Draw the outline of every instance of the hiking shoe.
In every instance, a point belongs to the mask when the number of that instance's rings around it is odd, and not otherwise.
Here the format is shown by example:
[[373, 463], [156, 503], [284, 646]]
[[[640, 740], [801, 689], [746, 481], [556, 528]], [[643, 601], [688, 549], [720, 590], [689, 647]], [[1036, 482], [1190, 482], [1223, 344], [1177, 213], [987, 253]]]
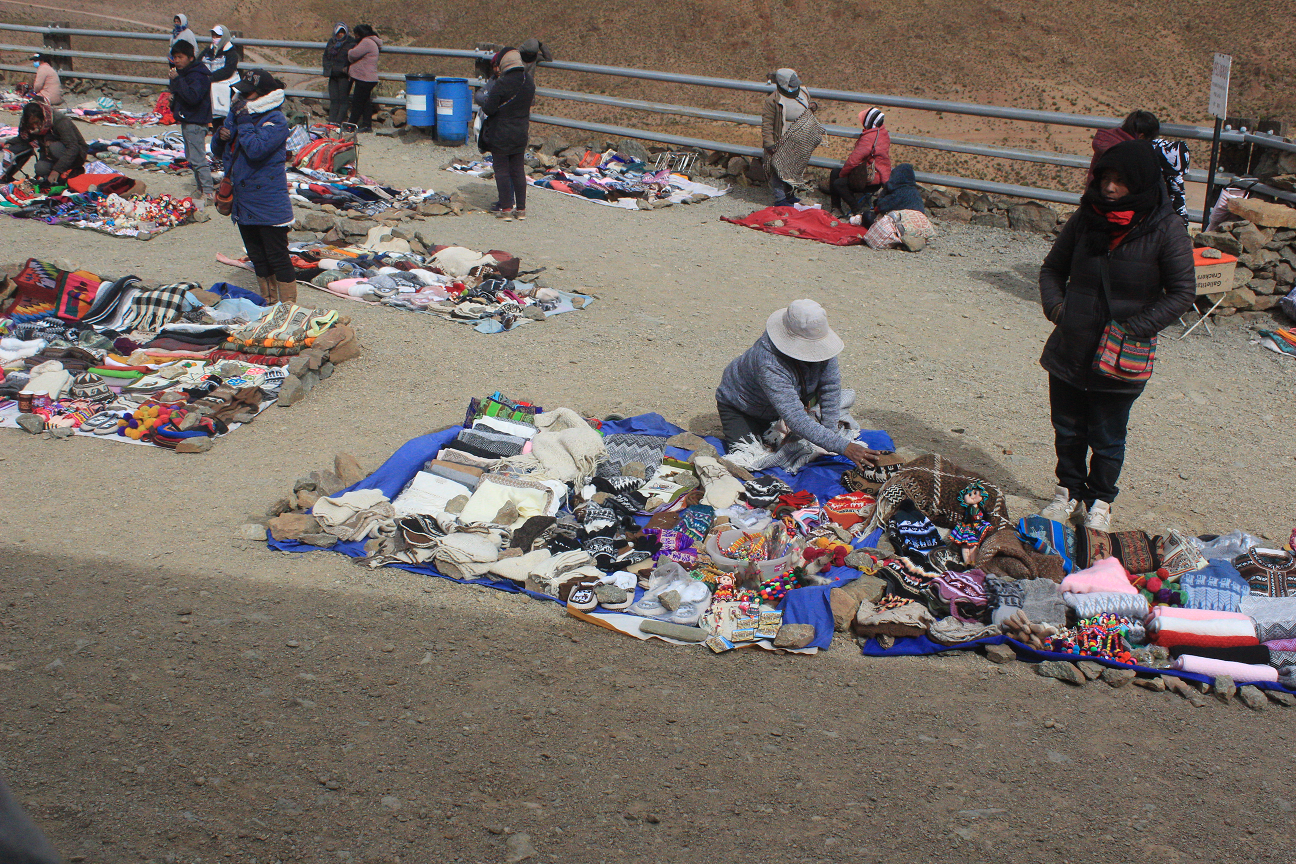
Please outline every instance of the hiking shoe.
[[1110, 532], [1111, 518], [1110, 503], [1097, 499], [1089, 509], [1084, 519], [1084, 527], [1090, 529], [1106, 532]]
[[1059, 486], [1055, 488], [1055, 496], [1051, 503], [1041, 510], [1039, 515], [1046, 519], [1065, 524], [1072, 522], [1077, 518], [1077, 513], [1083, 511], [1081, 502], [1070, 497], [1069, 489]]
[[517, 209], [515, 212], [515, 218], [519, 221], [524, 221], [526, 218], [526, 209]]
[[508, 222], [514, 221], [514, 211], [511, 209], [501, 209], [496, 212], [496, 218]]

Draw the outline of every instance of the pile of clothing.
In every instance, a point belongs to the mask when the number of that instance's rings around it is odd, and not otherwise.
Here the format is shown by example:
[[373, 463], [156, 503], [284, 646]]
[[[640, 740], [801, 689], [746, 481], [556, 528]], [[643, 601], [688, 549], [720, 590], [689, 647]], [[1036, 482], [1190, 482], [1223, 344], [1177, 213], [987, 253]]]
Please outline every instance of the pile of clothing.
[[411, 188], [403, 189], [387, 186], [362, 175], [348, 176], [294, 166], [288, 170], [288, 179], [291, 196], [297, 201], [318, 206], [328, 204], [354, 218], [371, 218], [384, 213], [384, 218], [401, 215], [398, 211], [407, 211], [406, 215], [413, 215], [421, 205], [433, 204], [450, 205], [450, 198], [428, 189]]
[[132, 167], [148, 170], [170, 170], [178, 172], [189, 170], [189, 165], [185, 158], [183, 136], [178, 130], [142, 137], [125, 135], [109, 139], [94, 139], [87, 144], [89, 153], [97, 158], [121, 162]]
[[67, 271], [32, 258], [4, 290], [0, 304], [0, 426], [59, 436], [84, 435], [193, 452], [207, 450], [214, 439], [249, 421], [279, 398], [282, 386], [299, 371], [346, 357], [332, 350], [350, 330], [336, 312], [279, 304], [270, 306], [256, 293], [222, 282], [207, 290], [192, 282], [147, 285], [134, 276], [108, 278], [87, 270]]
[[[521, 278], [520, 259], [504, 251], [493, 250], [483, 253], [458, 246], [434, 246], [415, 253], [409, 241], [390, 236], [390, 230], [380, 226], [371, 229], [369, 241], [360, 246], [335, 246], [322, 242], [293, 243], [289, 246], [298, 280], [340, 298], [437, 315], [451, 321], [468, 324], [483, 333], [507, 332], [531, 321], [541, 321], [558, 314], [588, 307], [594, 297], [542, 287]], [[231, 266], [251, 267], [246, 258], [217, 257]]]
[[[875, 467], [855, 468], [838, 456], [822, 456], [793, 473], [779, 467], [749, 472], [725, 457], [721, 442], [692, 435], [654, 415], [596, 420], [564, 408], [549, 410], [496, 393], [470, 402], [463, 424], [410, 441], [370, 477], [315, 503], [311, 520], [269, 521], [270, 543], [287, 552], [327, 546], [375, 566], [393, 566], [557, 600], [574, 616], [630, 635], [704, 644], [718, 653], [749, 645], [795, 650], [828, 647], [836, 631], [852, 634], [866, 654], [933, 653], [1011, 639], [1022, 651], [1191, 677], [1230, 674], [1237, 683], [1279, 688], [1296, 686], [1296, 554], [1261, 547], [1247, 534], [1197, 539], [1172, 530], [1157, 535], [1076, 528], [1035, 516], [1011, 520], [1002, 487], [935, 454], [905, 462], [890, 452]], [[895, 450], [886, 433], [864, 432], [875, 450]]]
[[[642, 162], [612, 150], [602, 153], [587, 151], [578, 166], [567, 168], [552, 168], [540, 175], [528, 177], [528, 184], [538, 188], [553, 190], [600, 204], [627, 209], [652, 209], [669, 204], [697, 203], [727, 194], [728, 190], [695, 182], [685, 175], [665, 169], [654, 171]], [[493, 170], [489, 161], [471, 161], [455, 160], [446, 169], [453, 172], [484, 176]]]

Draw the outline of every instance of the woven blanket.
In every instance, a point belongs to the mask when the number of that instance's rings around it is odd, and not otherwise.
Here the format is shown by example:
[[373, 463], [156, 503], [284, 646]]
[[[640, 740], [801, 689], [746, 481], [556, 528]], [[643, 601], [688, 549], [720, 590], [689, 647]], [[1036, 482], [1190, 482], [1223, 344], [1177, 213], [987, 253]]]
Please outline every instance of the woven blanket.
[[501, 457], [508, 457], [517, 455], [521, 453], [526, 443], [525, 439], [487, 429], [464, 429], [457, 435], [456, 440], [482, 451], [486, 451]]
[[1268, 643], [1277, 641], [1296, 640], [1296, 597], [1277, 598], [1254, 595], [1248, 595], [1241, 598], [1238, 611], [1254, 619], [1260, 641]]
[[1211, 618], [1191, 618], [1178, 615], [1172, 607], [1154, 607], [1147, 620], [1147, 631], [1154, 644], [1168, 648], [1180, 645], [1198, 645], [1212, 647], [1232, 647], [1259, 644], [1255, 623], [1247, 616], [1235, 613], [1218, 612]]
[[1067, 606], [1073, 610], [1077, 619], [1090, 618], [1106, 613], [1138, 621], [1143, 620], [1148, 614], [1149, 608], [1147, 600], [1140, 594], [1133, 594], [1114, 592], [1064, 593], [1063, 599]]
[[603, 441], [608, 453], [608, 459], [599, 465], [597, 475], [607, 477], [620, 476], [625, 465], [632, 462], [643, 464], [645, 471], [643, 476], [651, 476], [661, 464], [664, 456], [666, 438], [660, 436], [639, 434], [611, 434], [604, 437]]
[[958, 499], [962, 490], [975, 481], [981, 482], [988, 496], [984, 504], [987, 519], [996, 529], [1011, 528], [1003, 491], [980, 474], [961, 468], [938, 454], [930, 454], [918, 458], [907, 464], [878, 491], [878, 502], [869, 531], [882, 527], [888, 522], [903, 500], [909, 499], [940, 527], [952, 528], [962, 520], [963, 512]]
[[1184, 654], [1172, 662], [1171, 668], [1178, 670], [1212, 677], [1229, 676], [1239, 685], [1256, 681], [1278, 682], [1278, 670], [1269, 665], [1247, 664], [1197, 656], [1189, 654]]
[[140, 290], [130, 299], [130, 307], [122, 323], [125, 327], [152, 333], [156, 333], [168, 324], [179, 319], [183, 314], [186, 295], [189, 291], [202, 288], [197, 283], [179, 282], [154, 290]]
[[812, 112], [807, 109], [801, 115], [784, 133], [770, 162], [781, 180], [795, 187], [803, 187], [807, 185], [803, 175], [811, 157], [824, 138], [824, 129]]

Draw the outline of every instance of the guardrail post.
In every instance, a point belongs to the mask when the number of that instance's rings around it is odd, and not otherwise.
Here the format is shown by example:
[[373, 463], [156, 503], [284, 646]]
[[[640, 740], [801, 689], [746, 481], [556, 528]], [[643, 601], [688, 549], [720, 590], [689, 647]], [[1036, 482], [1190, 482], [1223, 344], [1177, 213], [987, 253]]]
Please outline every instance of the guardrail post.
[[[45, 47], [56, 49], [71, 50], [71, 37], [65, 34], [47, 33], [43, 35], [43, 43]], [[73, 61], [71, 57], [57, 56], [50, 56], [50, 62], [55, 68], [61, 71], [71, 71], [73, 67]], [[71, 26], [70, 22], [53, 22], [45, 25], [50, 28], [69, 29]]]

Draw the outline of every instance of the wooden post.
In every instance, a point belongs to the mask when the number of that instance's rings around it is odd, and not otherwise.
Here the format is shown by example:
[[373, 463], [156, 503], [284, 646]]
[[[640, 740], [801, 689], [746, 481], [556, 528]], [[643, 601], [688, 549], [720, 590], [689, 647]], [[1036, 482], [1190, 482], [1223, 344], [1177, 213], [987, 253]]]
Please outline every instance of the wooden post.
[[[71, 49], [71, 38], [68, 34], [46, 33], [43, 37], [43, 45], [48, 48], [67, 50]], [[72, 57], [56, 56], [50, 56], [50, 62], [55, 68], [61, 71], [72, 71], [73, 67]], [[50, 28], [70, 29], [71, 25], [69, 22], [52, 22], [45, 25]]]

